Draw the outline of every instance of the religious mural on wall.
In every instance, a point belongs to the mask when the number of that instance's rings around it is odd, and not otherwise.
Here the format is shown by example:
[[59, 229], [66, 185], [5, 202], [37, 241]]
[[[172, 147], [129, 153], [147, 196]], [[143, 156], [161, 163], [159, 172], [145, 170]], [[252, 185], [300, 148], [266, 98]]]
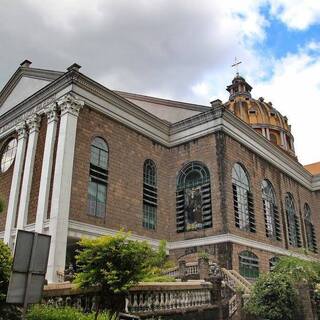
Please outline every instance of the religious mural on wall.
[[192, 188], [187, 188], [185, 191], [185, 226], [187, 231], [195, 230], [203, 228], [202, 206], [202, 198], [201, 187], [194, 187]]

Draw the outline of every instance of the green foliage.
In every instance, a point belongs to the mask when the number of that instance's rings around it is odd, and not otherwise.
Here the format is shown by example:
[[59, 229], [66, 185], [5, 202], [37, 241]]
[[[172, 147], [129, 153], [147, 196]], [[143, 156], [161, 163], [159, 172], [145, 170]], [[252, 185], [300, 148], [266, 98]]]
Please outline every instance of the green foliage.
[[298, 283], [302, 281], [308, 283], [312, 287], [314, 287], [316, 283], [320, 283], [320, 264], [316, 262], [309, 261], [300, 259], [292, 256], [285, 257], [281, 257], [274, 268], [273, 272], [278, 273], [285, 273], [291, 278], [294, 283]]
[[[85, 314], [74, 308], [68, 307], [58, 308], [50, 306], [40, 305], [34, 305], [29, 311], [27, 315], [27, 320], [91, 320], [95, 319], [95, 313]], [[112, 314], [108, 312], [102, 313], [98, 316], [97, 320], [117, 320], [118, 318], [116, 314]]]
[[161, 240], [157, 251], [152, 250], [152, 254], [149, 258], [149, 267], [144, 276], [142, 280], [144, 282], [175, 282], [175, 278], [164, 274], [166, 270], [171, 268], [174, 267], [174, 263], [168, 260], [167, 255], [166, 245], [166, 241], [165, 240]]
[[11, 270], [12, 264], [12, 260], [11, 251], [9, 247], [0, 240], [0, 320], [13, 320], [20, 319], [20, 311], [17, 307], [13, 305], [9, 305], [5, 303], [6, 297], [9, 281]]
[[150, 245], [145, 242], [141, 242], [129, 240], [127, 234], [120, 232], [113, 236], [105, 236], [95, 239], [84, 239], [79, 242], [81, 248], [76, 256], [78, 271], [75, 281], [81, 288], [87, 288], [98, 285], [101, 289], [102, 295], [105, 294], [125, 293], [132, 286], [141, 281], [150, 268], [150, 257], [154, 256]]
[[268, 274], [261, 275], [255, 283], [251, 294], [249, 300], [245, 306], [245, 310], [249, 313], [255, 316], [270, 320], [289, 320], [293, 319], [296, 312], [297, 300], [297, 293], [294, 287], [293, 282], [288, 274], [272, 272]]
[[1, 302], [5, 301], [8, 286], [11, 270], [12, 262], [12, 258], [10, 249], [4, 242], [0, 240], [0, 304], [2, 303]]
[[209, 254], [205, 251], [200, 251], [198, 255], [199, 258], [203, 259], [208, 262], [209, 260]]

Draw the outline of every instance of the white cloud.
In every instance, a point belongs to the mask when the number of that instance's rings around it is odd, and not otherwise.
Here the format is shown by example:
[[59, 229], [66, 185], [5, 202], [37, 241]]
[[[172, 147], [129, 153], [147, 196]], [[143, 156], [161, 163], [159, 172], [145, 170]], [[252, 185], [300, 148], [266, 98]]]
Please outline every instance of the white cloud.
[[320, 161], [320, 154], [317, 141], [320, 135], [319, 121], [320, 117], [320, 55], [313, 50], [319, 48], [320, 43], [313, 42], [307, 45], [296, 54], [289, 54], [283, 58], [275, 62], [273, 70], [273, 75], [271, 79], [266, 82], [257, 82], [253, 84], [254, 88], [254, 93], [258, 96], [262, 96], [266, 97], [267, 101], [271, 100], [275, 108], [279, 110], [284, 115], [288, 116], [289, 122], [292, 126], [292, 130], [295, 140], [296, 153], [300, 161], [305, 164]]
[[289, 27], [293, 29], [304, 30], [311, 26], [311, 25], [320, 23], [320, 0], [269, 0], [271, 7], [271, 13], [274, 15]]

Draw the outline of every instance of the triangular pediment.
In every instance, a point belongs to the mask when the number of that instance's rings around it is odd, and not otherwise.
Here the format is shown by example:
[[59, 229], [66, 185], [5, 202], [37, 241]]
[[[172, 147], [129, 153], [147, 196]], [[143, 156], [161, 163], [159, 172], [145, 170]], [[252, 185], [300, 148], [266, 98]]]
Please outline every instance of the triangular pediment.
[[39, 69], [20, 67], [13, 75], [8, 82], [4, 87], [0, 93], [0, 116], [1, 116], [32, 95], [44, 87], [64, 73], [54, 71]]

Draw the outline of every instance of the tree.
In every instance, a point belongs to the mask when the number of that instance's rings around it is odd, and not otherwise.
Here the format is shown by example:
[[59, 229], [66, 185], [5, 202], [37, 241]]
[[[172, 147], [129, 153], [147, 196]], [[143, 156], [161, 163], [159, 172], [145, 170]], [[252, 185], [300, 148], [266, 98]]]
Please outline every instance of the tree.
[[89, 288], [95, 286], [99, 286], [99, 295], [96, 319], [102, 307], [111, 308], [115, 306], [110, 305], [110, 301], [115, 294], [125, 294], [129, 288], [141, 281], [151, 268], [155, 254], [148, 243], [129, 240], [127, 234], [120, 232], [113, 236], [105, 236], [95, 239], [84, 239], [79, 242], [80, 248], [76, 257], [77, 265], [77, 272], [75, 282], [82, 288]]
[[12, 305], [6, 305], [6, 296], [8, 288], [9, 280], [11, 272], [12, 262], [11, 250], [4, 242], [0, 240], [0, 320], [13, 320], [20, 319], [20, 310], [16, 307]]
[[255, 283], [248, 302], [245, 306], [245, 311], [255, 316], [270, 320], [293, 320], [297, 309], [297, 294], [292, 279], [286, 274], [272, 272], [270, 273], [261, 275]]

